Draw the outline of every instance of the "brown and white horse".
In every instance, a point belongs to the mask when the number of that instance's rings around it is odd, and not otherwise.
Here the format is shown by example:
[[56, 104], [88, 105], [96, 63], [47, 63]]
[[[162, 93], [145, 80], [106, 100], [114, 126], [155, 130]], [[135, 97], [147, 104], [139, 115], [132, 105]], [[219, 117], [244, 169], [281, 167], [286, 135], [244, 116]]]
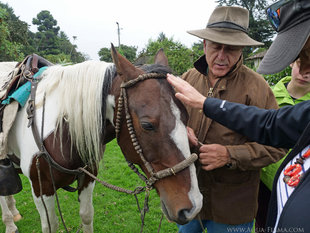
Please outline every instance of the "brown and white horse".
[[[42, 136], [45, 148], [55, 162], [64, 168], [71, 170], [87, 165], [87, 169], [96, 175], [99, 162], [103, 155], [104, 145], [117, 136], [119, 145], [126, 159], [140, 166], [156, 189], [160, 198], [163, 210], [167, 218], [180, 224], [186, 223], [195, 217], [202, 207], [202, 196], [198, 187], [196, 173], [189, 147], [186, 130], [187, 114], [183, 105], [175, 98], [173, 90], [164, 77], [169, 70], [166, 66], [168, 62], [163, 53], [159, 52], [155, 60], [155, 64], [141, 68], [137, 68], [117, 52], [112, 45], [112, 53], [114, 64], [96, 61], [89, 61], [69, 66], [56, 65], [48, 68], [41, 74], [42, 80], [38, 83], [35, 100], [35, 114], [34, 123]], [[55, 192], [52, 183], [58, 189], [72, 184], [78, 177], [74, 174], [69, 174], [62, 170], [49, 165], [44, 156], [40, 156], [39, 149], [31, 128], [27, 127], [28, 122], [27, 105], [19, 111], [14, 125], [9, 135], [9, 152], [20, 158], [20, 166], [24, 175], [28, 177], [32, 186], [33, 198], [41, 219], [42, 232], [57, 232], [58, 224], [55, 208]], [[83, 226], [83, 232], [93, 232], [93, 215], [92, 194], [95, 183], [93, 179], [86, 175], [80, 183], [78, 190], [80, 205], [80, 215]], [[44, 205], [47, 209], [47, 215], [45, 210]]]

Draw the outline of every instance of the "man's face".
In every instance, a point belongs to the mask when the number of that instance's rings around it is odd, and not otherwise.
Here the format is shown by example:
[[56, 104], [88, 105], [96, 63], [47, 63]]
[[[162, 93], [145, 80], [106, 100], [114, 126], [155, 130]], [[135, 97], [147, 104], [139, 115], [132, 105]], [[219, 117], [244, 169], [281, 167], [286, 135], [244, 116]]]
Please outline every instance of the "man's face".
[[310, 75], [310, 37], [309, 37], [306, 43], [301, 51], [299, 55], [300, 65], [300, 69], [299, 71], [301, 75]]
[[217, 78], [226, 75], [237, 62], [241, 56], [242, 50], [243, 47], [239, 46], [235, 46], [220, 44], [214, 42], [208, 41], [204, 41], [204, 51], [206, 56], [206, 60], [208, 64], [209, 70], [214, 77]]

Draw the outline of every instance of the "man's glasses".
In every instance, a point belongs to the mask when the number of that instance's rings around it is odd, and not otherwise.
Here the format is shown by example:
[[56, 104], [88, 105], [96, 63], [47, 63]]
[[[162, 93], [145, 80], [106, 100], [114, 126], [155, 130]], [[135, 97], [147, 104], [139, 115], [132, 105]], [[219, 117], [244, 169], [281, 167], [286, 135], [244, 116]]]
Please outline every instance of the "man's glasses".
[[286, 4], [294, 0], [281, 0], [269, 6], [266, 10], [267, 17], [269, 20], [273, 28], [278, 32], [278, 29], [281, 21], [280, 20], [280, 8]]

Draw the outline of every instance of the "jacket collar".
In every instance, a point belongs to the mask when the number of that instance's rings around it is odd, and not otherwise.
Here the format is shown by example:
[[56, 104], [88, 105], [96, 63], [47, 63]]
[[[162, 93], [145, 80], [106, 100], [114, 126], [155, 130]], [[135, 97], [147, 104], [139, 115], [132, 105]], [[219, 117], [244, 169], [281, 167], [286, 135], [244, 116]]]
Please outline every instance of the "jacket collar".
[[[197, 70], [198, 71], [202, 74], [206, 76], [207, 76], [207, 72], [208, 64], [207, 64], [205, 55], [202, 55], [195, 63], [194, 61], [194, 66]], [[222, 77], [227, 77], [232, 75], [238, 71], [243, 63], [243, 55], [241, 55], [238, 61], [226, 75]]]

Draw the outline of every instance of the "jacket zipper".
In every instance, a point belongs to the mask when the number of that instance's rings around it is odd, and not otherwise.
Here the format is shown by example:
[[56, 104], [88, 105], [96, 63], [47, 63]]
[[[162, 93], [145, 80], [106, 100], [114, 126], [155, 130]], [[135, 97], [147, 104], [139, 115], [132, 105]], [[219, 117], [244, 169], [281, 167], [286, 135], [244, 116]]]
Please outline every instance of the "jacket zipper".
[[214, 92], [217, 87], [219, 83], [220, 79], [216, 81], [215, 85], [212, 87], [211, 88], [211, 83], [209, 79], [207, 79], [208, 81], [209, 86], [210, 86], [209, 90], [207, 94], [207, 97], [214, 97]]

